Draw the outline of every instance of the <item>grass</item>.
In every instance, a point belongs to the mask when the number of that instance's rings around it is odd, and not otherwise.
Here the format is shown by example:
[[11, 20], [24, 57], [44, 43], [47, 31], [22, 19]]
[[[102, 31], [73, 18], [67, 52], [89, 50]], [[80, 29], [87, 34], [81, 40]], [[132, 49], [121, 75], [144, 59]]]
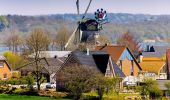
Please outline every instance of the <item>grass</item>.
[[33, 96], [19, 95], [12, 95], [4, 94], [0, 94], [0, 100], [71, 100], [71, 99], [57, 98], [47, 97]]
[[[140, 95], [139, 94], [125, 93], [121, 93], [118, 95], [115, 93], [111, 93], [107, 94], [104, 94], [103, 98], [105, 99], [103, 100], [119, 100], [117, 99], [122, 100], [126, 99], [125, 98], [125, 97], [130, 96], [135, 96], [140, 97]], [[83, 96], [86, 97], [90, 96], [97, 97], [98, 96], [96, 92], [92, 92], [88, 93], [84, 93]], [[139, 100], [141, 100], [140, 98]]]

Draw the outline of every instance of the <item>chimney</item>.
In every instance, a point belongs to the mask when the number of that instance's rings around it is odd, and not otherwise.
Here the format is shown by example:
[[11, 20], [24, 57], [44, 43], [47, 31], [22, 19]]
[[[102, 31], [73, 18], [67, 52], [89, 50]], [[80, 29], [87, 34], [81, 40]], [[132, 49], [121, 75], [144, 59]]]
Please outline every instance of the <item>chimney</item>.
[[168, 48], [166, 54], [166, 60], [167, 72], [167, 80], [170, 80], [170, 48]]
[[139, 58], [139, 62], [140, 64], [143, 60], [143, 56], [141, 55], [140, 54], [138, 60]]
[[148, 44], [146, 49], [148, 49], [145, 51], [150, 52], [150, 46]]
[[54, 57], [56, 60], [58, 58], [56, 54]]
[[89, 48], [87, 48], [87, 52], [86, 55], [89, 55], [90, 53]]

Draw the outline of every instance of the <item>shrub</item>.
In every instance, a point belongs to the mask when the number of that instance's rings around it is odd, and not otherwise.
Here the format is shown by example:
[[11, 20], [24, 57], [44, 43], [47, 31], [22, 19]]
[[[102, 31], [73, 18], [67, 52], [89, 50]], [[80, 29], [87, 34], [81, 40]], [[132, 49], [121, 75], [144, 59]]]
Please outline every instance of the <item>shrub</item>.
[[21, 73], [17, 71], [13, 71], [12, 74], [12, 78], [16, 78], [17, 79], [21, 78]]
[[16, 88], [13, 88], [9, 86], [0, 86], [0, 93], [4, 93], [9, 94], [14, 93], [12, 92], [16, 90]]
[[72, 97], [73, 95], [75, 100], [79, 100], [80, 96], [81, 98], [82, 93], [91, 91], [92, 88], [94, 88], [97, 81], [96, 82], [97, 77], [98, 79], [97, 74], [99, 74], [99, 72], [95, 70], [97, 69], [92, 69], [91, 67], [85, 66], [78, 66], [74, 65], [76, 66], [65, 67], [62, 71], [58, 73], [57, 78], [58, 82], [60, 82], [66, 85], [65, 86], [65, 87]]
[[150, 98], [153, 99], [160, 98], [163, 94], [161, 90], [156, 86], [155, 87], [154, 85], [150, 87], [149, 92]]
[[12, 93], [22, 95], [28, 95], [37, 96], [38, 95], [38, 91], [33, 89], [31, 91], [29, 88], [23, 89], [19, 88], [17, 89]]
[[41, 96], [43, 96], [56, 97], [57, 98], [64, 97], [68, 96], [68, 94], [64, 92], [60, 92], [52, 91], [41, 91], [43, 90], [39, 91], [39, 93], [37, 93]]

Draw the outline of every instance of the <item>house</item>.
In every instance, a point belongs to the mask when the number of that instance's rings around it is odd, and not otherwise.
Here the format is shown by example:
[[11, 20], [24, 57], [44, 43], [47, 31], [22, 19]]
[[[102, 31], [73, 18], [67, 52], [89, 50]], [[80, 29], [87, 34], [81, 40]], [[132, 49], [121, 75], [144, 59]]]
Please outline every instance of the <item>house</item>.
[[[41, 51], [39, 54], [40, 60], [39, 58], [39, 63], [41, 66], [41, 70], [40, 70], [44, 76], [45, 78], [46, 76], [47, 82], [51, 82], [53, 83], [55, 82], [54, 78], [53, 78], [55, 74], [59, 69], [64, 62], [64, 61], [68, 56], [70, 53], [70, 51]], [[34, 56], [35, 53], [34, 53], [30, 55], [29, 54], [29, 59], [28, 57], [29, 63], [25, 65], [24, 66], [19, 68], [19, 71], [20, 69], [22, 75], [26, 75], [30, 72], [32, 72], [36, 71], [35, 62], [36, 62], [34, 58], [35, 54]]]
[[7, 61], [6, 62], [6, 58], [4, 56], [0, 56], [0, 80], [4, 80], [12, 78], [11, 77], [11, 69]]
[[89, 51], [85, 52], [81, 51], [73, 51], [70, 55], [65, 61], [61, 67], [71, 66], [76, 64], [77, 65], [83, 65], [96, 68], [97, 69], [106, 76], [110, 77], [114, 77], [116, 76], [121, 78], [125, 77], [124, 73], [122, 72], [116, 63], [114, 63], [114, 62], [111, 58], [111, 57], [108, 53], [104, 52]]
[[[111, 58], [111, 57], [108, 53], [100, 51], [92, 51], [86, 50], [88, 51], [75, 51], [71, 52], [71, 54], [69, 56], [62, 65], [59, 71], [63, 70], [62, 69], [62, 68], [76, 65], [81, 65], [86, 67], [93, 68], [97, 70], [107, 77], [117, 77], [121, 79], [122, 79], [126, 76], [125, 75], [118, 66]], [[57, 87], [61, 88], [62, 87], [61, 84], [64, 84], [57, 81], [56, 80], [57, 84]], [[119, 88], [122, 88], [122, 83], [121, 81], [118, 85]]]
[[142, 70], [140, 66], [133, 55], [132, 54], [130, 50], [125, 46], [110, 45], [107, 45], [103, 46], [97, 46], [96, 49], [98, 51], [105, 51], [110, 55], [112, 60], [118, 65], [121, 70], [125, 75], [126, 76], [136, 76], [134, 77], [138, 76], [139, 72]]
[[144, 77], [149, 77], [155, 79], [167, 79], [167, 72], [166, 57], [166, 51], [168, 47], [169, 46], [151, 46], [147, 48], [149, 49], [148, 50], [143, 52], [142, 53], [139, 58], [139, 65], [140, 65], [142, 69], [142, 73]]
[[[40, 51], [39, 54], [40, 59], [41, 58], [45, 57], [46, 58], [51, 58], [58, 57], [59, 58], [68, 57], [68, 55], [72, 52], [70, 51]], [[35, 57], [35, 53], [31, 53], [33, 54], [29, 55], [29, 58], [34, 58]]]
[[140, 73], [142, 73], [144, 77], [148, 77], [152, 78], [156, 80], [157, 79], [167, 79], [167, 75], [166, 72], [167, 74], [166, 69], [166, 61], [160, 58], [147, 58], [143, 57], [142, 61], [139, 63], [142, 69], [142, 72]]

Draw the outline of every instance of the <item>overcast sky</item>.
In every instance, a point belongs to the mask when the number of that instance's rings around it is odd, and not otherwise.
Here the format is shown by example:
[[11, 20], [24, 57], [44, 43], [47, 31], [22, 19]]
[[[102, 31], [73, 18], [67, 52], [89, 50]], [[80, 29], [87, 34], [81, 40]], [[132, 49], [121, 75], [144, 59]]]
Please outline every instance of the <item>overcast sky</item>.
[[[0, 0], [0, 15], [12, 14], [29, 15], [40, 15], [45, 14], [72, 13], [76, 13], [76, 3], [75, 5], [76, 0]], [[89, 12], [93, 12], [97, 9], [99, 8], [103, 8], [107, 10], [107, 12], [114, 13], [127, 13], [140, 14], [138, 13], [147, 14], [152, 14], [156, 15], [165, 14], [169, 14], [170, 16], [170, 0], [93, 0], [89, 10]], [[85, 9], [89, 0], [80, 0], [81, 4], [81, 13]]]

